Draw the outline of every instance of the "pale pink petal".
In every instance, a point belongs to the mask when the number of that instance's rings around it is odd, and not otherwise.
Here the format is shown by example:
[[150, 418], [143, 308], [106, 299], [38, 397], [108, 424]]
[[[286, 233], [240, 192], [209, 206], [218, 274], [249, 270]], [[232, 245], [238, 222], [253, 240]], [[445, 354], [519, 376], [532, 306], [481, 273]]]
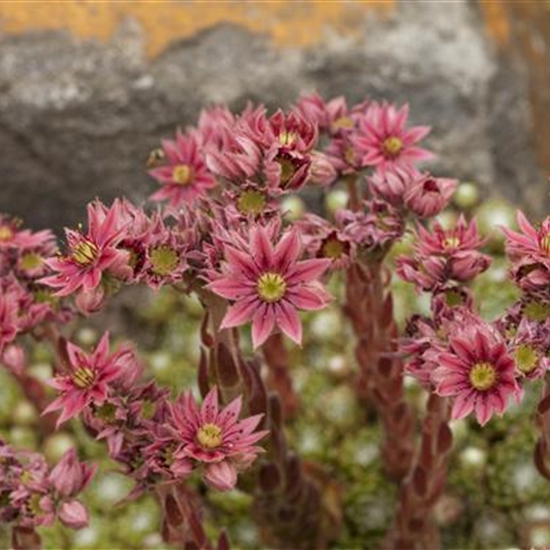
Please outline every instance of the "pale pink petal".
[[295, 308], [284, 300], [276, 304], [276, 321], [282, 332], [288, 336], [292, 340], [299, 345], [301, 345], [302, 337], [302, 324]]
[[252, 335], [253, 347], [255, 349], [262, 345], [272, 332], [275, 324], [275, 316], [272, 308], [264, 305], [254, 316], [252, 322]]
[[454, 401], [451, 413], [451, 418], [454, 420], [460, 419], [465, 417], [473, 411], [475, 403], [475, 393], [472, 392], [468, 393], [465, 392], [457, 395]]
[[301, 244], [298, 231], [294, 229], [288, 232], [287, 232], [275, 248], [273, 260], [272, 264], [275, 269], [282, 272], [287, 270], [298, 258], [301, 252]]
[[252, 257], [257, 265], [260, 269], [260, 271], [265, 271], [273, 266], [273, 258], [274, 252], [271, 244], [263, 227], [257, 226], [251, 230], [250, 243]]
[[239, 326], [251, 320], [252, 317], [255, 311], [259, 306], [259, 301], [256, 296], [252, 298], [240, 301], [229, 307], [226, 314], [223, 319], [220, 328], [221, 329], [229, 328]]
[[306, 260], [300, 261], [290, 267], [287, 278], [288, 284], [295, 284], [299, 282], [304, 282], [306, 283], [314, 280], [321, 276], [328, 268], [332, 264], [332, 259], [312, 259], [310, 260]]

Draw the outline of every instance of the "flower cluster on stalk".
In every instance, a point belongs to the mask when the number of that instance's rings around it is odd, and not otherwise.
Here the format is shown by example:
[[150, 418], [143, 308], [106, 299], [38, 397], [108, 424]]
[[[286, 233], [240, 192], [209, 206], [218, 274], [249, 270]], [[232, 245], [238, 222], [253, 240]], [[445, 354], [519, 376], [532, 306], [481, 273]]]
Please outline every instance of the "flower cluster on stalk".
[[95, 473], [96, 467], [79, 462], [73, 449], [66, 452], [54, 468], [50, 469], [42, 454], [24, 451], [17, 451], [0, 439], [0, 524], [30, 530], [43, 526], [49, 526], [58, 518], [65, 526], [74, 529], [80, 529], [88, 524], [89, 517], [87, 509], [76, 497], [87, 487]]
[[[12, 371], [24, 369], [18, 337], [25, 334], [52, 341], [58, 358], [50, 385], [57, 395], [41, 412], [58, 414], [58, 426], [78, 416], [96, 439], [107, 442], [109, 454], [137, 484], [133, 495], [159, 487], [174, 487], [196, 472], [208, 486], [221, 491], [236, 487], [240, 475], [251, 468], [274, 421], [265, 402], [260, 413], [249, 389], [264, 383], [257, 370], [240, 357], [233, 367], [240, 382], [225, 387], [215, 364], [226, 340], [250, 326], [253, 350], [266, 349], [279, 332], [299, 346], [303, 341], [301, 311], [321, 311], [333, 299], [326, 287], [339, 270], [366, 280], [381, 265], [395, 243], [408, 233], [415, 240], [411, 253], [396, 259], [396, 273], [420, 292], [431, 292], [432, 316], [414, 316], [401, 343], [406, 375], [415, 376], [426, 390], [450, 401], [453, 420], [471, 415], [482, 425], [521, 399], [524, 384], [544, 376], [550, 363], [550, 220], [534, 227], [519, 213], [520, 232], [504, 229], [513, 280], [524, 294], [502, 317], [489, 323], [476, 312], [468, 285], [491, 265], [475, 221], [461, 216], [451, 229], [432, 219], [446, 208], [459, 182], [430, 173], [422, 164], [435, 156], [421, 145], [430, 127], [409, 125], [409, 107], [367, 100], [351, 106], [341, 97], [326, 101], [316, 94], [301, 97], [292, 107], [270, 113], [264, 105], [250, 105], [237, 114], [220, 105], [203, 110], [195, 127], [177, 129], [174, 139], [164, 140], [148, 159], [148, 172], [157, 185], [149, 205], [137, 205], [122, 197], [107, 205], [96, 199], [87, 206], [87, 223], [66, 231], [61, 246], [50, 231], [31, 232], [11, 218], [0, 216], [0, 356]], [[213, 348], [210, 364], [199, 364], [202, 404], [187, 390], [174, 400], [169, 390], [146, 378], [135, 348], [125, 342], [112, 352], [107, 332], [93, 351], [83, 350], [52, 330], [79, 313], [87, 315], [100, 311], [122, 287], [138, 284], [156, 291], [167, 285], [182, 293], [196, 293], [207, 312], [201, 332], [203, 348]], [[52, 522], [55, 516], [71, 527], [83, 526], [88, 516], [76, 497], [94, 473], [69, 453], [51, 473], [37, 457], [19, 455], [3, 444], [0, 448], [0, 519], [34, 527]], [[293, 199], [305, 204], [344, 186], [349, 200], [333, 211], [295, 212], [287, 206]], [[390, 300], [376, 311], [392, 310]]]

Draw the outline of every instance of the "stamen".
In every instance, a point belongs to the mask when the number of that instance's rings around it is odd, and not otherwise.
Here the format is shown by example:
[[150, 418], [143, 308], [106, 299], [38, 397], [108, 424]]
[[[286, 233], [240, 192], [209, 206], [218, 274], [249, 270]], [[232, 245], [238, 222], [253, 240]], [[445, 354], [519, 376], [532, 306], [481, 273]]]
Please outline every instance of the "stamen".
[[487, 391], [495, 385], [497, 378], [497, 373], [493, 365], [487, 362], [481, 362], [473, 365], [469, 374], [469, 380], [473, 387], [479, 391]]
[[261, 275], [258, 280], [257, 286], [258, 294], [262, 300], [272, 303], [273, 302], [277, 302], [282, 299], [285, 294], [287, 286], [285, 281], [281, 275], [277, 273], [272, 273], [268, 272]]

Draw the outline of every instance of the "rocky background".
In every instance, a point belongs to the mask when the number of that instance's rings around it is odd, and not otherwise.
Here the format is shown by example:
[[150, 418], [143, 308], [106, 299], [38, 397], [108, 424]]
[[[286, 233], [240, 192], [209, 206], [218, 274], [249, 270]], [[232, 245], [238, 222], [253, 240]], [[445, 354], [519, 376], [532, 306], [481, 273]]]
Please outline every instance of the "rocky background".
[[97, 195], [106, 201], [121, 194], [142, 201], [156, 186], [145, 173], [145, 158], [162, 136], [170, 136], [177, 125], [193, 124], [201, 107], [219, 101], [239, 109], [250, 99], [273, 107], [290, 103], [302, 92], [317, 90], [325, 97], [343, 94], [353, 102], [366, 96], [410, 103], [413, 121], [434, 126], [428, 145], [440, 155], [433, 171], [479, 183], [486, 195], [501, 195], [541, 217], [550, 208], [549, 185], [546, 178], [550, 163], [550, 4], [545, 0], [521, 2], [503, 0], [438, 2], [406, 1], [335, 3], [281, 1], [269, 3], [236, 2], [193, 5], [189, 3], [94, 3], [69, 0], [61, 3], [0, 3], [0, 210], [16, 214], [35, 227], [72, 225], [82, 218], [84, 204]]

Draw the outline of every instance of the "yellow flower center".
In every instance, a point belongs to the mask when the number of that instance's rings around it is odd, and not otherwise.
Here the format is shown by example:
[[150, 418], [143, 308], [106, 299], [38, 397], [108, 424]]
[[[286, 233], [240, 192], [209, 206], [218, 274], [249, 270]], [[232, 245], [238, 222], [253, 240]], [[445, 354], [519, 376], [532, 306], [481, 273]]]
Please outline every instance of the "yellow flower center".
[[94, 383], [95, 379], [95, 372], [91, 368], [82, 366], [77, 369], [73, 374], [72, 379], [76, 386], [81, 389], [88, 388]]
[[514, 353], [514, 357], [518, 370], [524, 374], [528, 374], [534, 370], [537, 366], [539, 361], [540, 356], [539, 352], [532, 347], [526, 344], [520, 344], [516, 349]]
[[282, 131], [279, 135], [279, 140], [280, 144], [284, 146], [288, 146], [292, 144], [296, 141], [297, 137], [297, 134], [293, 132]]
[[38, 253], [30, 252], [23, 255], [20, 260], [20, 266], [22, 270], [28, 271], [39, 268], [42, 264], [43, 258]]
[[281, 172], [280, 181], [283, 186], [287, 185], [295, 174], [297, 169], [296, 165], [291, 159], [284, 156], [279, 155], [275, 160], [281, 165]]
[[92, 242], [88, 240], [82, 240], [76, 244], [72, 250], [71, 257], [74, 261], [82, 266], [90, 265], [92, 263], [96, 260], [99, 251], [97, 246]]
[[215, 448], [221, 445], [223, 441], [222, 435], [222, 431], [220, 427], [211, 423], [209, 423], [204, 425], [198, 430], [197, 435], [197, 440], [204, 448], [211, 449]]
[[173, 169], [172, 174], [172, 178], [174, 182], [180, 185], [187, 185], [192, 180], [193, 172], [192, 167], [186, 164], [176, 165]]
[[95, 416], [104, 421], [108, 423], [113, 423], [116, 419], [116, 408], [114, 404], [106, 402], [97, 408], [95, 412]]
[[541, 251], [547, 254], [550, 254], [550, 235], [544, 235], [540, 240], [539, 244]]
[[352, 119], [351, 118], [346, 116], [342, 116], [334, 121], [332, 125], [333, 129], [333, 130], [346, 129], [351, 129], [354, 127], [354, 123]]
[[59, 299], [55, 296], [51, 290], [44, 288], [39, 288], [33, 292], [34, 300], [38, 303], [43, 303], [48, 304], [54, 307], [58, 305]]
[[14, 233], [12, 229], [8, 226], [0, 226], [0, 242], [6, 242], [12, 239], [14, 235]]
[[454, 236], [449, 236], [444, 239], [442, 244], [444, 248], [455, 248], [459, 246], [460, 244], [460, 240], [458, 237]]
[[401, 139], [397, 137], [393, 136], [387, 138], [383, 143], [383, 150], [386, 155], [387, 156], [392, 158], [397, 156], [403, 148], [403, 143]]
[[475, 389], [479, 391], [485, 391], [493, 387], [497, 379], [497, 373], [493, 365], [487, 362], [481, 362], [473, 365], [470, 370], [469, 377], [470, 382]]
[[177, 252], [169, 246], [163, 245], [151, 250], [150, 254], [151, 270], [155, 275], [164, 276], [170, 275], [176, 268], [178, 266], [179, 260]]
[[354, 148], [350, 146], [346, 146], [344, 153], [344, 158], [346, 162], [350, 165], [354, 165], [356, 161], [356, 154]]
[[340, 258], [344, 252], [344, 247], [341, 241], [335, 238], [331, 238], [326, 240], [322, 247], [321, 251], [323, 257], [334, 259]]
[[550, 315], [550, 306], [546, 304], [534, 301], [528, 301], [523, 308], [523, 312], [527, 319], [531, 321], [545, 321]]
[[252, 214], [256, 215], [261, 213], [266, 206], [267, 200], [264, 194], [258, 191], [252, 190], [248, 190], [240, 195], [237, 201], [237, 209], [244, 214]]
[[281, 275], [277, 273], [269, 273], [269, 272], [261, 275], [258, 280], [257, 285], [257, 290], [260, 297], [263, 301], [270, 302], [276, 302], [282, 299], [285, 294], [287, 286], [285, 281]]
[[450, 307], [454, 307], [459, 306], [464, 304], [465, 299], [464, 295], [456, 290], [450, 289], [445, 292], [446, 303]]

